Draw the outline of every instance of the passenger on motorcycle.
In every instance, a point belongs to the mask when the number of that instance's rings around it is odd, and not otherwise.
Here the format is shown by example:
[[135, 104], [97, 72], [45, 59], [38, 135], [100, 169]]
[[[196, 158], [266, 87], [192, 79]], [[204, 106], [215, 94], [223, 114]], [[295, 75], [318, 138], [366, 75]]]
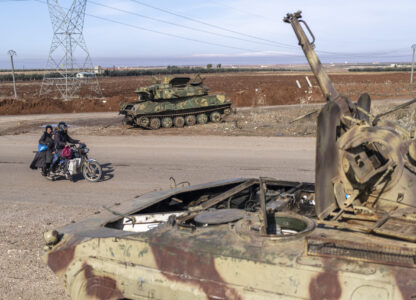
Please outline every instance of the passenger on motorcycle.
[[35, 157], [30, 166], [31, 169], [41, 168], [43, 176], [47, 176], [49, 172], [50, 167], [53, 158], [53, 154], [55, 150], [53, 136], [52, 127], [51, 125], [47, 125], [44, 132], [39, 140], [39, 150], [42, 145], [46, 147], [38, 151]]

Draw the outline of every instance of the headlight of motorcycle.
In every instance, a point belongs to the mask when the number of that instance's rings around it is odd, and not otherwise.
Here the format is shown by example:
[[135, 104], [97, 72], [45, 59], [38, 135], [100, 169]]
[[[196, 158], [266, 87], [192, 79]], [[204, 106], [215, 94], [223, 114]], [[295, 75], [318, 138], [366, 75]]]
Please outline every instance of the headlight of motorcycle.
[[88, 148], [84, 148], [83, 150], [83, 154], [84, 152], [85, 154], [89, 152], [89, 149]]

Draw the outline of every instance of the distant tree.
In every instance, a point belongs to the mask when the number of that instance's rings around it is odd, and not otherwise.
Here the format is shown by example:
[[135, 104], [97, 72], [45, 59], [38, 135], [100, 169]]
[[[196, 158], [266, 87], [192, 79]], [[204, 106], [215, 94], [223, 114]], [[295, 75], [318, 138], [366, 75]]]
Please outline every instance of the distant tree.
[[214, 66], [211, 64], [207, 64], [206, 68], [209, 69], [210, 69]]
[[217, 69], [220, 69], [222, 65], [220, 63], [218, 64], [217, 65]]

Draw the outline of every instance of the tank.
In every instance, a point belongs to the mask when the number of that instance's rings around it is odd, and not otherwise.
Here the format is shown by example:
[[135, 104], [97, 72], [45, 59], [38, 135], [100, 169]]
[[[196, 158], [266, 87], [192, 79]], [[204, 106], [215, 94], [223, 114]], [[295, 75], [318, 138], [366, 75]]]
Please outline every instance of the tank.
[[203, 79], [197, 75], [193, 81], [188, 77], [176, 77], [172, 78], [166, 77], [159, 81], [154, 79], [154, 84], [147, 87], [141, 87], [137, 89], [138, 98], [137, 102], [120, 103], [120, 114], [126, 115], [122, 123], [150, 129], [156, 129], [163, 128], [191, 126], [197, 124], [205, 124], [210, 121], [213, 122], [220, 122], [224, 116], [230, 114], [231, 110], [231, 101], [223, 95], [208, 95], [209, 89], [203, 85]]
[[105, 207], [105, 212], [82, 221], [45, 233], [45, 249], [42, 258], [61, 280], [68, 294], [74, 299], [349, 299], [413, 299], [416, 295], [416, 172], [415, 139], [409, 132], [393, 123], [382, 120], [383, 115], [373, 116], [370, 112], [370, 97], [363, 94], [356, 104], [337, 92], [316, 55], [313, 43], [308, 40], [301, 24], [309, 28], [298, 12], [286, 16], [284, 20], [291, 24], [296, 34], [327, 101], [319, 113], [316, 152], [315, 183], [286, 181], [272, 178], [236, 178], [192, 186], [174, 185], [171, 190], [150, 193], [112, 208]]

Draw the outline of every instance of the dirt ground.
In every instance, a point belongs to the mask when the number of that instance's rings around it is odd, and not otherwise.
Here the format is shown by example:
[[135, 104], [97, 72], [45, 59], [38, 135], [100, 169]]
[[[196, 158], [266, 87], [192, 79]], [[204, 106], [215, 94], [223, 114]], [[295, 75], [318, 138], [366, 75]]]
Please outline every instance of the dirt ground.
[[[28, 133], [39, 133], [45, 124], [55, 124], [61, 121], [67, 122], [70, 126], [71, 133], [78, 135], [113, 136], [152, 136], [156, 135], [169, 136], [202, 136], [206, 135], [227, 136], [291, 136], [296, 137], [315, 136], [317, 112], [323, 104], [305, 104], [303, 105], [288, 105], [268, 107], [242, 108], [236, 109], [220, 123], [209, 123], [205, 125], [196, 125], [191, 127], [150, 130], [122, 125], [121, 121], [123, 117], [114, 112], [67, 114], [43, 115], [28, 115], [6, 116], [0, 117], [0, 135], [12, 135]], [[384, 119], [394, 120], [409, 130], [416, 130], [416, 123], [415, 104], [409, 107], [398, 111], [384, 117]], [[375, 115], [389, 110], [405, 100], [385, 100], [383, 101], [374, 101], [371, 111]], [[295, 122], [297, 118], [308, 114], [309, 115]]]
[[[141, 76], [139, 77], [124, 77], [100, 78], [99, 81], [104, 98], [98, 99], [90, 91], [85, 89], [80, 92], [81, 98], [68, 101], [62, 101], [57, 98], [57, 93], [53, 93], [40, 97], [39, 92], [41, 85], [41, 81], [23, 82], [17, 82], [18, 100], [13, 99], [13, 88], [12, 83], [0, 83], [0, 115], [23, 114], [56, 113], [93, 112], [118, 111], [120, 101], [132, 101], [136, 99], [135, 89], [140, 86], [145, 86], [152, 83], [152, 76]], [[274, 105], [299, 104], [317, 103], [324, 101], [316, 81], [312, 73], [276, 73], [259, 72], [257, 73], [239, 73], [207, 74], [204, 82], [210, 89], [212, 93], [225, 93], [232, 101], [234, 107], [252, 107]], [[410, 76], [408, 72], [387, 73], [334, 73], [329, 75], [338, 91], [346, 95], [355, 101], [361, 93], [366, 92], [370, 94], [373, 99], [407, 99], [416, 97], [416, 89], [408, 84]], [[309, 77], [312, 87], [308, 87], [305, 75]], [[301, 88], [297, 87], [296, 80], [300, 82]]]

